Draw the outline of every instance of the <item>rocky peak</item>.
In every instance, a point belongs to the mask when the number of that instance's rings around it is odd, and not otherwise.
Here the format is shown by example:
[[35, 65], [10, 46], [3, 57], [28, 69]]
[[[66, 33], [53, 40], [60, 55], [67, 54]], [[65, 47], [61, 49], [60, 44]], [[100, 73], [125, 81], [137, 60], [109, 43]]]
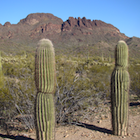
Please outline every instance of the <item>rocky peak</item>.
[[68, 22], [70, 26], [74, 27], [77, 23], [77, 19], [72, 17], [68, 17], [70, 18], [66, 21]]
[[91, 20], [87, 20], [84, 16], [82, 19], [82, 21], [83, 25], [89, 28], [92, 28], [92, 21]]
[[9, 22], [7, 22], [3, 25], [6, 27], [10, 27], [11, 25], [11, 23]]
[[47, 22], [54, 21], [58, 24], [63, 22], [62, 19], [61, 19], [57, 17], [52, 14], [48, 13], [33, 13], [35, 14], [30, 14], [25, 18], [21, 20], [20, 20], [19, 24], [23, 24], [34, 25], [40, 22], [45, 21]]
[[77, 22], [77, 23], [79, 27], [84, 27], [83, 21], [83, 17], [82, 20], [79, 16]]
[[77, 20], [77, 18], [69, 17], [69, 19], [67, 21], [63, 22], [62, 27], [62, 31], [70, 31], [75, 27], [79, 27], [84, 28], [93, 29], [97, 27], [106, 27], [113, 28], [119, 31], [117, 28], [110, 24], [108, 24], [104, 22], [99, 20], [95, 20], [91, 21], [92, 20], [87, 19], [84, 17], [81, 19], [79, 16]]

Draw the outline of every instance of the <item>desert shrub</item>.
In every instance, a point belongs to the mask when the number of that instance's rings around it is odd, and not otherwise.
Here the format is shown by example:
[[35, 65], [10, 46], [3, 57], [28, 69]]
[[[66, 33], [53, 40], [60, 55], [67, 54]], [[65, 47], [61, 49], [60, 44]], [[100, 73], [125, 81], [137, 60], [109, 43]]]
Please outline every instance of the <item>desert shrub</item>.
[[[0, 101], [0, 115], [4, 117], [6, 121], [9, 121], [13, 119], [13, 117], [14, 117], [19, 114], [23, 115], [24, 114], [33, 114], [34, 108], [35, 89], [34, 80], [34, 57], [32, 56], [24, 58], [24, 59], [20, 56], [14, 56], [12, 57], [11, 56], [3, 58], [3, 62], [4, 84], [3, 88], [0, 91], [1, 98]], [[24, 120], [24, 122], [28, 128], [33, 128], [34, 126], [33, 118], [28, 119], [23, 118]]]
[[[110, 68], [106, 68], [105, 66], [102, 66], [98, 68], [98, 65], [95, 69], [95, 66], [87, 66], [86, 59], [82, 61], [77, 59], [77, 63], [71, 63], [74, 61], [64, 61], [66, 59], [63, 59], [63, 65], [61, 62], [57, 65], [57, 82], [56, 101], [56, 117], [57, 123], [65, 124], [66, 123], [76, 123], [80, 121], [80, 116], [82, 116], [82, 118], [88, 118], [89, 112], [88, 114], [86, 110], [90, 109], [93, 111], [91, 108], [96, 105], [96, 110], [98, 110], [100, 105], [104, 102], [106, 98], [109, 91], [109, 81], [108, 83], [107, 81], [106, 74], [110, 74]], [[100, 84], [100, 80], [101, 82], [102, 80], [101, 85]], [[107, 84], [103, 83], [107, 82]]]
[[[79, 119], [79, 114], [82, 114], [82, 116], [87, 116], [86, 110], [94, 106], [98, 107], [106, 97], [109, 91], [109, 75], [110, 67], [104, 66], [92, 65], [92, 59], [90, 56], [87, 60], [87, 57], [76, 57], [68, 56], [70, 57], [60, 55], [62, 56], [56, 56], [56, 69], [57, 79], [56, 102], [56, 117], [58, 123], [70, 123], [75, 121]], [[19, 55], [11, 57], [7, 57], [3, 59], [3, 70], [5, 77], [5, 86], [0, 92], [2, 98], [0, 100], [0, 104], [4, 104], [1, 107], [1, 115], [5, 117], [10, 120], [15, 116], [19, 114], [23, 115], [24, 114], [33, 114], [34, 110], [34, 100], [36, 93], [34, 82], [34, 56], [31, 54], [24, 54], [24, 56]], [[33, 128], [33, 123], [29, 123], [34, 121], [32, 120], [28, 121], [24, 120], [28, 128]]]
[[[69, 55], [70, 56], [56, 55], [56, 67], [57, 83], [57, 87], [55, 95], [56, 113], [56, 119], [57, 123], [65, 124], [69, 123], [70, 124], [78, 122], [82, 119], [91, 119], [91, 115], [97, 114], [102, 108], [106, 100], [106, 99], [110, 99], [110, 77], [113, 70], [115, 66], [106, 61], [106, 63], [111, 65], [102, 65], [104, 64], [99, 57], [95, 57], [89, 56], [84, 57], [79, 55], [77, 57]], [[4, 56], [2, 60], [3, 69], [4, 77], [4, 86], [0, 90], [0, 96], [1, 94], [0, 103], [0, 116], [4, 116], [7, 120], [11, 120], [17, 115], [23, 115], [27, 114], [34, 115], [34, 101], [36, 94], [36, 90], [34, 80], [34, 55], [30, 53], [23, 53], [22, 55], [10, 56]], [[137, 62], [135, 60], [135, 64], [129, 66], [129, 71], [131, 79], [131, 93], [135, 94], [139, 96], [140, 86], [139, 87], [140, 77], [140, 68]], [[27, 117], [29, 119], [23, 118], [24, 123], [26, 124], [27, 128], [34, 128], [34, 122], [32, 117]]]
[[133, 64], [129, 66], [129, 72], [131, 81], [130, 88], [130, 94], [137, 95], [139, 98], [140, 96], [140, 65], [137, 65], [137, 63], [135, 64]]

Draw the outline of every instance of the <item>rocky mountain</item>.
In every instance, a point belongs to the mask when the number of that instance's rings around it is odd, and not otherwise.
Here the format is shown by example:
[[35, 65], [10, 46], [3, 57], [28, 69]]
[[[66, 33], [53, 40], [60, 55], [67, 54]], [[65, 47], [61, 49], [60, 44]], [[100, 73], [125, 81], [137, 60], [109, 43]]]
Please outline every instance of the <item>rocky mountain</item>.
[[12, 24], [9, 22], [7, 22], [3, 25], [0, 24], [0, 49], [4, 51], [5, 52], [15, 53], [19, 51], [20, 50], [34, 51], [37, 46], [37, 42], [42, 38], [49, 38], [53, 43], [56, 50], [56, 52], [61, 53], [69, 52], [81, 53], [85, 52], [84, 50], [97, 55], [101, 53], [101, 52], [108, 56], [109, 51], [112, 54], [117, 41], [121, 39], [126, 41], [128, 44], [132, 53], [131, 52], [131, 56], [139, 56], [140, 46], [140, 38], [135, 38], [137, 37], [130, 38], [128, 37], [124, 34], [120, 32], [117, 28], [110, 24], [108, 24], [100, 20], [94, 20], [92, 21], [84, 17], [81, 19], [80, 17], [76, 18], [70, 17], [67, 21], [63, 22], [62, 19], [61, 19], [57, 17], [52, 14], [46, 13], [33, 13], [35, 14], [30, 14], [25, 18], [20, 20], [18, 24]]

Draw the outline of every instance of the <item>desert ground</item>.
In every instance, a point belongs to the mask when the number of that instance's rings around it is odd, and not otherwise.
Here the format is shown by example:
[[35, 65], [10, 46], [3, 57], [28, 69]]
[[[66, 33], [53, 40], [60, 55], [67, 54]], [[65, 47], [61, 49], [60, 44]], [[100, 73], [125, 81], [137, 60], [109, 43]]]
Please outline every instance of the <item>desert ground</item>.
[[[131, 102], [129, 108], [129, 122], [128, 135], [126, 136], [116, 136], [112, 135], [111, 117], [110, 108], [109, 106], [107, 109], [107, 113], [104, 115], [100, 115], [100, 117], [99, 118], [99, 114], [95, 115], [93, 121], [90, 121], [90, 119], [86, 120], [85, 120], [82, 122], [77, 122], [77, 124], [73, 125], [67, 125], [63, 126], [61, 125], [57, 125], [55, 131], [56, 131], [55, 138], [57, 140], [120, 140], [124, 139], [131, 140], [139, 140], [140, 138], [140, 102]], [[21, 131], [13, 130], [15, 131], [9, 131], [3, 130], [1, 127], [0, 132], [0, 140], [9, 140], [13, 139], [18, 140], [36, 140], [36, 134], [35, 130]], [[101, 112], [99, 113], [103, 114], [105, 113]]]

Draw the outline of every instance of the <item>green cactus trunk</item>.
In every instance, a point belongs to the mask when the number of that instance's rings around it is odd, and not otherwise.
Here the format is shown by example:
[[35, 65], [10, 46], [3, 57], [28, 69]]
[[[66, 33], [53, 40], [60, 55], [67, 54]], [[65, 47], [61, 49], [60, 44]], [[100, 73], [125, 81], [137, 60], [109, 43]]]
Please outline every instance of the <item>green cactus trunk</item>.
[[55, 132], [55, 112], [54, 101], [55, 83], [55, 55], [53, 45], [50, 40], [46, 39], [43, 39], [39, 41], [39, 47], [37, 48], [35, 62], [35, 79], [37, 91], [36, 103], [35, 116], [36, 120], [37, 140], [54, 140]]
[[116, 51], [115, 54], [116, 65], [111, 77], [111, 102], [112, 120], [113, 134], [115, 135], [119, 135], [123, 136], [127, 135], [128, 131], [128, 117], [129, 93], [129, 85], [130, 81], [129, 78], [129, 74], [127, 70], [128, 62], [128, 48], [125, 42], [123, 41], [119, 41], [115, 51]]
[[112, 73], [111, 84], [112, 82], [111, 89], [111, 94], [112, 114], [112, 118], [113, 134], [116, 135], [123, 135], [121, 136], [127, 135], [128, 121], [127, 123], [128, 117], [128, 99], [129, 83], [129, 75], [127, 71], [125, 70], [120, 69], [118, 70], [114, 70], [113, 75]]
[[54, 112], [55, 112], [53, 100], [53, 95], [51, 94], [38, 93], [37, 95], [36, 108], [36, 116], [37, 126], [38, 130], [37, 137], [39, 140], [54, 140], [55, 122], [55, 116]]
[[55, 89], [55, 58], [54, 49], [51, 43], [44, 40], [42, 40], [42, 43], [40, 40], [39, 46], [36, 52], [36, 59], [35, 66], [36, 66], [35, 71], [35, 75], [36, 77], [35, 76], [37, 91], [39, 92], [50, 93], [48, 94], [53, 93], [54, 93]]

